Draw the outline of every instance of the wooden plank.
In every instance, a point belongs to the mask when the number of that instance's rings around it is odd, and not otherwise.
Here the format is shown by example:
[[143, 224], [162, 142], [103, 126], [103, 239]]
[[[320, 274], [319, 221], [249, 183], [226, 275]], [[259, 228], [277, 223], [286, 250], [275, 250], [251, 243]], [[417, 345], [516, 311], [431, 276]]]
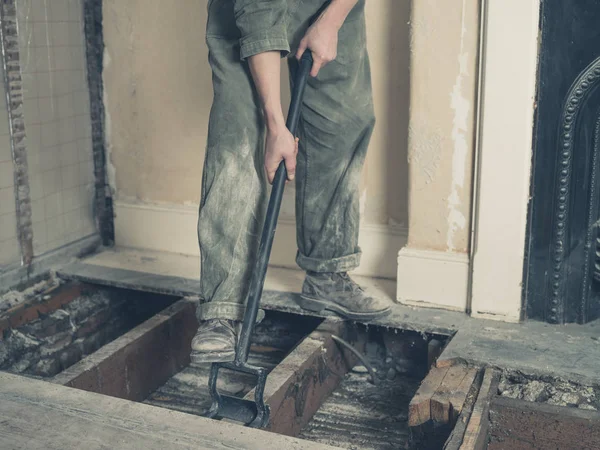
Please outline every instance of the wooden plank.
[[444, 445], [443, 450], [459, 450], [462, 444], [465, 432], [471, 415], [481, 386], [483, 372], [482, 374], [479, 370], [469, 390], [465, 403], [449, 436]]
[[497, 394], [499, 378], [499, 373], [494, 369], [488, 368], [485, 372], [480, 390], [467, 426], [460, 450], [482, 450], [486, 449], [487, 441], [487, 433], [489, 426], [489, 421], [488, 416], [490, 404], [492, 397]]
[[0, 448], [16, 450], [103, 450], [108, 449], [131, 450], [196, 449], [303, 450], [333, 450], [333, 447], [232, 424], [111, 397], [5, 373], [0, 373]]
[[438, 423], [454, 423], [461, 411], [467, 395], [477, 373], [477, 369], [459, 365], [456, 365], [449, 368], [446, 375], [434, 394], [431, 399], [431, 418]]
[[[325, 321], [314, 331], [301, 341], [297, 347], [279, 364], [269, 374], [265, 388], [265, 400], [271, 409], [270, 421], [267, 430], [280, 434], [291, 436], [297, 436], [319, 408], [323, 402], [339, 384], [345, 375], [356, 363], [356, 357], [336, 344], [331, 336], [336, 335], [356, 346], [360, 346], [357, 335], [351, 336], [349, 324], [337, 319]], [[254, 389], [244, 397], [250, 400], [254, 399]]]
[[53, 383], [135, 401], [141, 401], [189, 363], [190, 347], [191, 341], [197, 329], [197, 321], [195, 315], [195, 302], [182, 299], [127, 333], [51, 379]]
[[600, 413], [571, 407], [564, 407], [501, 397], [497, 397], [492, 400], [490, 408], [490, 441], [488, 449], [493, 450], [509, 449], [513, 450], [530, 449], [592, 450], [600, 448]]
[[[13, 329], [21, 326], [39, 318], [41, 314], [48, 314], [68, 304], [90, 290], [97, 290], [97, 287], [75, 282], [73, 283], [63, 284], [43, 293], [28, 301], [14, 307], [3, 313], [0, 322], [0, 340], [2, 339], [5, 331], [12, 328]], [[46, 296], [51, 296], [46, 301], [42, 298]]]
[[415, 427], [424, 424], [432, 418], [431, 409], [431, 399], [444, 379], [449, 369], [450, 368], [432, 368], [427, 375], [409, 405], [409, 413], [408, 422], [410, 427]]

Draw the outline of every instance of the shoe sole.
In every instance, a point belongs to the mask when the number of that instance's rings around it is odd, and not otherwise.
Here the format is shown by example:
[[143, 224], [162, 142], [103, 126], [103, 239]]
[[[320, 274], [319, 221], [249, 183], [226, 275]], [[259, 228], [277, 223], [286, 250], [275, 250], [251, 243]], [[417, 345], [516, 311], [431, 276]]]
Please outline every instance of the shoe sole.
[[217, 362], [233, 362], [235, 358], [235, 352], [233, 349], [232, 351], [218, 352], [192, 352], [190, 356], [191, 362], [193, 364], [203, 364]]
[[391, 312], [391, 308], [389, 306], [384, 309], [372, 312], [366, 312], [362, 313], [354, 312], [342, 306], [330, 301], [324, 301], [302, 295], [298, 297], [298, 303], [300, 307], [308, 311], [317, 313], [321, 313], [324, 311], [331, 311], [347, 319], [360, 321], [363, 320], [371, 320], [385, 316]]

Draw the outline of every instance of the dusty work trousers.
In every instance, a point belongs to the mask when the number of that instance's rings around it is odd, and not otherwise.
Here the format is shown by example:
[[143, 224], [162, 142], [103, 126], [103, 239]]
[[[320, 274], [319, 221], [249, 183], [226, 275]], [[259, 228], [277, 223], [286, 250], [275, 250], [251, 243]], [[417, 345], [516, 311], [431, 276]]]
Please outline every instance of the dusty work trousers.
[[[257, 252], [268, 199], [268, 188], [263, 164], [265, 124], [246, 58], [260, 52], [277, 50], [287, 57], [292, 81], [298, 65], [293, 55], [313, 16], [323, 4], [323, 0], [276, 0], [269, 2], [250, 0], [210, 0], [206, 38], [213, 77], [214, 98], [209, 120], [208, 138], [203, 174], [198, 230], [201, 258], [201, 301], [197, 313], [199, 321], [215, 318], [238, 320], [243, 318], [249, 282]], [[359, 220], [359, 185], [362, 168], [375, 121], [373, 109], [370, 70], [366, 46], [364, 0], [360, 0], [347, 18], [339, 33], [337, 57], [308, 82], [304, 97], [298, 131], [300, 140], [296, 175], [297, 263], [303, 270], [318, 272], [345, 272], [358, 267], [361, 253], [358, 244]]]

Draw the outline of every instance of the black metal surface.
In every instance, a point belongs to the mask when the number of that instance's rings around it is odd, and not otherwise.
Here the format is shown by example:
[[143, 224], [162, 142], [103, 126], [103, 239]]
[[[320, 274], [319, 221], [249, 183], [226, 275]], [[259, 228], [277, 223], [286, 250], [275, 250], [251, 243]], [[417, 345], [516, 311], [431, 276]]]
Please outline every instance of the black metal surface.
[[600, 35], [600, 4], [595, 0], [543, 0], [541, 14], [541, 40], [536, 121], [534, 135], [533, 172], [530, 207], [524, 292], [528, 317], [555, 323], [579, 322], [584, 323], [599, 317], [599, 286], [593, 280], [599, 197], [597, 178], [598, 167], [596, 156], [598, 144], [595, 131], [600, 103]]
[[[255, 268], [250, 282], [249, 291], [244, 318], [238, 341], [234, 363], [213, 363], [209, 383], [209, 388], [213, 402], [207, 417], [214, 418], [226, 418], [242, 422], [251, 427], [264, 427], [268, 423], [269, 411], [264, 402], [263, 396], [266, 379], [266, 371], [262, 368], [251, 366], [247, 364], [250, 342], [257, 316], [269, 259], [271, 251], [287, 175], [284, 160], [279, 166], [274, 179], [263, 229]], [[217, 380], [220, 367], [240, 371], [257, 376], [257, 384], [255, 390], [255, 402], [248, 401], [219, 394], [217, 387]], [[292, 135], [295, 135], [299, 121], [303, 95], [311, 67], [313, 62], [311, 52], [307, 50], [302, 56], [296, 76], [289, 110], [286, 125]]]

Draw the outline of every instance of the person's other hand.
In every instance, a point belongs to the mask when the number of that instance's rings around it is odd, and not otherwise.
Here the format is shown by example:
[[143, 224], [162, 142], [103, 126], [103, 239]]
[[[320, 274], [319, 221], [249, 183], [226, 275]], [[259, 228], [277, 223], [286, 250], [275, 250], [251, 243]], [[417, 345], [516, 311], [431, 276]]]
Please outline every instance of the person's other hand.
[[269, 183], [272, 184], [277, 170], [282, 160], [284, 160], [287, 173], [287, 178], [289, 182], [295, 178], [296, 162], [296, 158], [298, 151], [298, 139], [291, 134], [285, 125], [281, 125], [271, 129], [267, 129], [266, 145], [265, 150], [265, 161], [264, 163]]
[[313, 63], [310, 75], [314, 77], [318, 75], [319, 70], [327, 64], [335, 59], [337, 55], [338, 33], [338, 27], [330, 21], [326, 20], [323, 14], [309, 28], [300, 43], [295, 58], [300, 59], [302, 55], [307, 49], [312, 51]]

